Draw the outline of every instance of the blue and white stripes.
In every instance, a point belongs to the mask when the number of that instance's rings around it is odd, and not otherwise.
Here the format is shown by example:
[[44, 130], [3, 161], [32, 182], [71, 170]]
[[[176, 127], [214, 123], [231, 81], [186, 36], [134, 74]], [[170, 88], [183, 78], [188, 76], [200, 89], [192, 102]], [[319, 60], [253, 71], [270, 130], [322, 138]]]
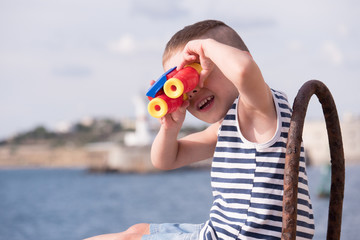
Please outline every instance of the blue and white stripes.
[[[282, 213], [283, 179], [286, 145], [291, 115], [291, 109], [284, 94], [273, 90], [273, 97], [277, 112], [278, 124], [275, 136], [269, 142], [262, 144], [253, 143], [248, 141], [243, 137], [239, 128], [237, 116], [237, 99], [226, 116], [219, 131], [218, 140], [212, 165], [211, 178], [214, 201], [210, 214], [210, 219], [205, 225], [200, 234], [200, 239], [281, 239]], [[298, 207], [297, 239], [312, 239], [314, 231], [314, 223], [312, 209], [307, 182], [305, 167], [304, 150], [302, 146], [301, 153], [299, 180]]]

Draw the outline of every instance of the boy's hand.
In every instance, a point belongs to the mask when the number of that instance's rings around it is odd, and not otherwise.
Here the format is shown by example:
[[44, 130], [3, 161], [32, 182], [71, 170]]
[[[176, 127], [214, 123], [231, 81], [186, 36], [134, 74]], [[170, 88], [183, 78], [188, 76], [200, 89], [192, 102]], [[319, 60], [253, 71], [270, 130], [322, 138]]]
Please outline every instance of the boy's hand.
[[200, 78], [199, 87], [202, 88], [204, 84], [204, 82], [207, 77], [211, 72], [214, 66], [214, 64], [211, 59], [206, 56], [203, 45], [206, 40], [192, 40], [187, 43], [182, 52], [183, 60], [179, 65], [177, 68], [178, 70], [183, 68], [185, 65], [190, 64], [195, 62], [199, 62], [202, 68], [202, 70], [200, 74]]
[[186, 110], [189, 105], [189, 101], [184, 101], [181, 107], [179, 107], [176, 111], [166, 115], [160, 118], [160, 122], [163, 127], [168, 130], [169, 129], [173, 129], [179, 132], [185, 119], [186, 114]]
[[[186, 110], [189, 105], [189, 101], [184, 101], [181, 107], [179, 107], [176, 111], [169, 114], [167, 114], [159, 119], [160, 122], [163, 127], [168, 130], [169, 129], [173, 129], [177, 131], [180, 131], [181, 128], [186, 115]], [[152, 80], [150, 81], [150, 85], [152, 85], [156, 82], [153, 80]]]

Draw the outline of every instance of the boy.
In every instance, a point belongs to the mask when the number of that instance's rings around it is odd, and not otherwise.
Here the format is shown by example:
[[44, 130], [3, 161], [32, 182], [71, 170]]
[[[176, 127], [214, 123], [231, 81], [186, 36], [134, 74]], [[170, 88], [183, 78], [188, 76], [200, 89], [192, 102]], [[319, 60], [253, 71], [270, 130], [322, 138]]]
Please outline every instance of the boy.
[[[211, 181], [214, 200], [210, 213], [210, 218], [206, 223], [198, 225], [186, 224], [137, 224], [122, 233], [99, 236], [93, 239], [281, 239], [283, 178], [287, 135], [291, 114], [291, 110], [285, 96], [280, 92], [270, 89], [263, 79], [261, 72], [239, 35], [232, 29], [220, 21], [206, 20], [186, 27], [174, 35], [167, 44], [163, 57], [163, 64], [165, 71], [174, 66], [181, 70], [185, 65], [195, 62], [200, 63], [203, 69], [200, 76], [200, 84], [188, 95], [189, 99], [179, 110], [160, 119], [161, 128], [153, 144], [151, 155], [153, 165], [161, 169], [175, 169], [213, 156], [211, 175]], [[304, 154], [302, 151], [301, 156], [299, 180], [297, 239], [312, 239], [314, 231], [314, 223], [305, 170]], [[178, 134], [185, 118], [186, 109], [197, 118], [211, 124], [208, 128], [203, 131], [178, 139]]]

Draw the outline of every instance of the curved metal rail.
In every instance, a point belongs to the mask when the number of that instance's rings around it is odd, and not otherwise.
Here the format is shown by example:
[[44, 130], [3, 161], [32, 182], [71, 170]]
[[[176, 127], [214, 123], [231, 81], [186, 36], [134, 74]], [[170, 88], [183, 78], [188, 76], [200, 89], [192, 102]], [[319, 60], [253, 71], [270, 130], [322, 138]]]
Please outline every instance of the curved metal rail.
[[298, 180], [300, 152], [303, 128], [306, 112], [310, 98], [314, 94], [317, 96], [322, 106], [323, 112], [325, 118], [328, 137], [330, 150], [331, 164], [331, 187], [329, 207], [328, 220], [327, 239], [340, 239], [343, 200], [344, 194], [345, 172], [345, 164], [342, 139], [340, 125], [335, 103], [331, 94], [327, 87], [321, 82], [317, 80], [312, 80], [305, 83], [299, 91], [294, 101], [293, 110], [288, 137], [286, 153], [284, 176], [283, 214], [282, 231], [282, 240], [296, 239], [297, 207]]

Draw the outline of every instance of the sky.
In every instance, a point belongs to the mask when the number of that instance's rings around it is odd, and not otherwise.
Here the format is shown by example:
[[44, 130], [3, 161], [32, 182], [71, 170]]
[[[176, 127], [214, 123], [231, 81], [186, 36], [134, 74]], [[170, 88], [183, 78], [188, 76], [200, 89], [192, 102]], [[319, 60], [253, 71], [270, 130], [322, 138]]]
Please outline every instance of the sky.
[[[226, 0], [222, 1], [208, 0], [180, 0], [176, 1], [160, 0], [45, 0], [0, 0], [0, 139], [42, 125], [52, 130], [64, 123], [75, 122], [87, 117], [109, 117], [117, 119], [135, 117], [133, 98], [138, 95], [145, 96], [150, 80], [158, 78], [163, 72], [161, 61], [162, 52], [166, 43], [173, 34], [185, 26], [206, 19], [215, 19], [223, 21], [238, 32], [247, 45], [270, 87], [286, 92], [291, 103], [302, 84], [311, 79], [318, 79], [325, 83], [333, 94], [340, 117], [349, 113], [360, 116], [360, 77], [360, 2], [353, 0], [288, 1], [284, 0]], [[321, 109], [314, 96], [310, 103], [306, 119], [322, 118]], [[190, 123], [199, 124], [191, 117], [186, 120]]]

